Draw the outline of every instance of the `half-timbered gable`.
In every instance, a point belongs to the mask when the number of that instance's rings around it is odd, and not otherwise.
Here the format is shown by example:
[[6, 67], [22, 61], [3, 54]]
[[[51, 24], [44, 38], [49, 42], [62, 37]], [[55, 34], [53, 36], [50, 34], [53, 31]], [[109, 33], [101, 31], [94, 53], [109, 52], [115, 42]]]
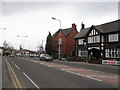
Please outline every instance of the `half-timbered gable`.
[[76, 56], [81, 57], [85, 57], [89, 58], [93, 57], [100, 58], [110, 58], [108, 59], [117, 58], [115, 59], [120, 58], [120, 29], [118, 28], [118, 24], [120, 21], [120, 20], [116, 20], [116, 21], [111, 22], [95, 26], [92, 25], [91, 27], [82, 29], [75, 37], [76, 45]]

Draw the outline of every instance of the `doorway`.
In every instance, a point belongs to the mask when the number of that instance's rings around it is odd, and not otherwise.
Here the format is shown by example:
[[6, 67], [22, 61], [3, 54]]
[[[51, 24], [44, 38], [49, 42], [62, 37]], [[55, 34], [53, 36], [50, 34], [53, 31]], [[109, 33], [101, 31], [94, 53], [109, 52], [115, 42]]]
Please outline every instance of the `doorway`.
[[88, 52], [89, 58], [94, 57], [98, 58], [97, 59], [101, 57], [101, 51], [98, 49], [93, 48], [93, 49], [88, 50]]

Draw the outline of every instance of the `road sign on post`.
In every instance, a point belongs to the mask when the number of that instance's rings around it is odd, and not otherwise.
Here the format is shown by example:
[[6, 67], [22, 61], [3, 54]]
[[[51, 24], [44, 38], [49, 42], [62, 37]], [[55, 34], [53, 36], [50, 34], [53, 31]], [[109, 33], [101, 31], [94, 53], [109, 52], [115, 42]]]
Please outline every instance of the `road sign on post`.
[[59, 37], [58, 44], [62, 44], [62, 39], [60, 38]]

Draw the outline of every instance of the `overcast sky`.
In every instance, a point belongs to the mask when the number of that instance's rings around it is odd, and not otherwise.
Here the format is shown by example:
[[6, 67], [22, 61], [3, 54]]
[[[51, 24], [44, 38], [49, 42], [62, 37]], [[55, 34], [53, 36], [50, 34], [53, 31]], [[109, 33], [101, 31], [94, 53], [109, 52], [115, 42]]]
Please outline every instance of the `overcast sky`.
[[[52, 35], [53, 34], [59, 29], [59, 21], [53, 20], [52, 17], [54, 17], [61, 20], [62, 24], [61, 28], [63, 29], [72, 27], [71, 26], [73, 22], [74, 23], [77, 25], [77, 30], [80, 31], [81, 26], [81, 22], [83, 22], [84, 23], [86, 28], [91, 26], [92, 25], [98, 25], [109, 22], [114, 21], [118, 19], [118, 2], [73, 2], [9, 2], [5, 1], [7, 2], [1, 2], [0, 4], [2, 11], [2, 15], [1, 13], [0, 18], [2, 21], [0, 24], [0, 46], [2, 46], [4, 40], [6, 40], [9, 44], [13, 46], [17, 49], [19, 49], [20, 44], [22, 43], [25, 49], [33, 50], [37, 50], [37, 46], [42, 43], [42, 39], [45, 48], [46, 38], [48, 34], [49, 32], [50, 31]], [[26, 38], [24, 38], [24, 36], [29, 36]], [[3, 28], [6, 28], [6, 30], [1, 29]], [[21, 37], [17, 37], [18, 34]]]

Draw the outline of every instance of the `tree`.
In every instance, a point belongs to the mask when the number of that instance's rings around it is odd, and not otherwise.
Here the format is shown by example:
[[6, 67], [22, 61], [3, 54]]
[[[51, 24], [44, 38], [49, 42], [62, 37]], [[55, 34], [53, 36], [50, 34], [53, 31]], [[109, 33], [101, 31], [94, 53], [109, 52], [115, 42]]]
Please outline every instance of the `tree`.
[[53, 51], [52, 46], [52, 37], [50, 31], [47, 37], [46, 43], [46, 47], [45, 48], [47, 53], [51, 55], [52, 55]]
[[9, 45], [5, 40], [3, 44], [4, 49], [6, 49], [10, 46]]

